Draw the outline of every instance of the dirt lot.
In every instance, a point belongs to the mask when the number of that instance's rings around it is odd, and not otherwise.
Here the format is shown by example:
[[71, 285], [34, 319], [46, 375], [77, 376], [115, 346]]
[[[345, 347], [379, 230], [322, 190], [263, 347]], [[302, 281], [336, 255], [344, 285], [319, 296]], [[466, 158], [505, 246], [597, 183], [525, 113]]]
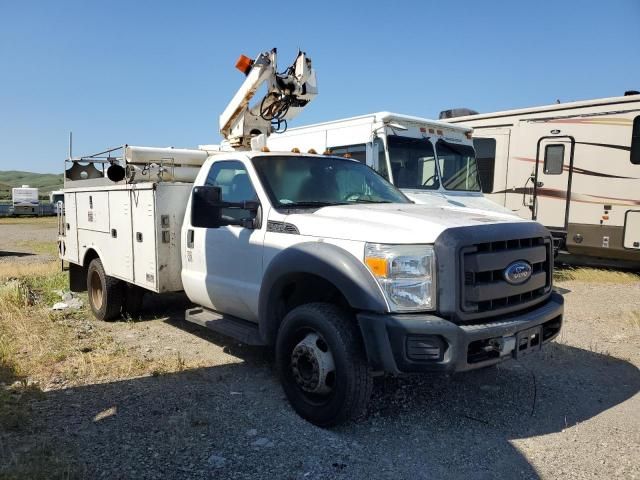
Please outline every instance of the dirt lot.
[[[521, 362], [509, 362], [495, 368], [447, 377], [386, 378], [378, 381], [367, 419], [333, 430], [322, 430], [301, 420], [288, 405], [273, 372], [269, 351], [244, 347], [180, 320], [188, 300], [180, 296], [146, 298], [146, 313], [141, 319], [110, 323], [94, 321], [84, 309], [70, 314], [49, 314], [46, 309], [55, 299], [43, 290], [63, 282], [64, 276], [49, 273], [57, 280], [21, 280], [14, 296], [26, 307], [0, 323], [0, 381], [4, 370], [5, 408], [13, 408], [2, 423], [0, 404], [0, 476], [11, 478], [280, 478], [286, 479], [569, 478], [640, 478], [640, 279], [631, 275], [585, 270], [559, 272], [556, 284], [566, 298], [566, 319], [561, 337], [539, 354]], [[37, 243], [55, 239], [55, 224], [40, 221], [9, 224], [0, 222], [0, 251], [29, 252], [23, 238]], [[40, 246], [35, 255], [14, 256], [1, 253], [0, 280], [6, 291], [12, 284], [6, 268], [21, 269], [19, 263], [51, 260]], [[15, 330], [8, 321], [25, 325]]]

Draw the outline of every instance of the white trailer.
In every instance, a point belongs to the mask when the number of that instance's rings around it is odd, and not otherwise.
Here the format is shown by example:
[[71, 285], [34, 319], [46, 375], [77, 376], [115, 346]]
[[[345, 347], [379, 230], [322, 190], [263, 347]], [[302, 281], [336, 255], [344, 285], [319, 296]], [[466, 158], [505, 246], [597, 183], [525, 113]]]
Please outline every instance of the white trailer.
[[20, 187], [12, 188], [12, 215], [39, 215], [40, 206], [39, 199], [39, 192], [38, 188], [29, 187], [29, 185], [23, 185]]
[[378, 112], [370, 114], [289, 129], [285, 132], [271, 135], [267, 142], [270, 150], [289, 151], [293, 149], [351, 157], [371, 167], [401, 190], [413, 201], [433, 205], [451, 205], [506, 213], [506, 210], [485, 199], [481, 191], [476, 162], [471, 136], [471, 129], [439, 121], [388, 112]]
[[624, 96], [457, 117], [445, 121], [473, 128], [474, 144], [481, 174], [483, 191], [491, 199], [523, 217], [539, 221], [550, 229], [560, 247], [572, 254], [640, 264], [640, 96], [636, 91]]

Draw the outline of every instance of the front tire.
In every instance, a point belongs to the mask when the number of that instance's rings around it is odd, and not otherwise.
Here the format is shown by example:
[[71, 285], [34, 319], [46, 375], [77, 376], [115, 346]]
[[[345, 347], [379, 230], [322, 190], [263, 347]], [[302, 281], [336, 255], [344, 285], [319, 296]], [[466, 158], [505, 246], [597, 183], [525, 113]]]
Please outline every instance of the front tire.
[[325, 303], [313, 303], [297, 307], [286, 315], [279, 329], [276, 344], [276, 364], [286, 396], [296, 412], [311, 423], [323, 427], [330, 427], [359, 417], [365, 412], [373, 386], [373, 380], [368, 367], [359, 331], [353, 318], [337, 306]]
[[97, 258], [92, 260], [88, 267], [87, 276], [87, 288], [89, 303], [92, 311], [95, 317], [100, 320], [110, 321], [120, 317], [124, 302], [124, 287], [123, 282], [113, 277], [107, 276], [104, 270], [101, 260]]

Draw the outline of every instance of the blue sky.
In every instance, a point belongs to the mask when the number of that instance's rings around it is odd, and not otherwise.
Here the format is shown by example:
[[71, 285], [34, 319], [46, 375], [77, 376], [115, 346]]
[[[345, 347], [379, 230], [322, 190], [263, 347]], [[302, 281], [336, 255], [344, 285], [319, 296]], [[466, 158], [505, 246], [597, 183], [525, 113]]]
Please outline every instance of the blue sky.
[[289, 64], [299, 47], [308, 52], [317, 70], [320, 95], [292, 124], [298, 125], [383, 110], [435, 118], [440, 110], [463, 105], [483, 112], [564, 101], [621, 95], [626, 89], [640, 89], [640, 0], [580, 1], [411, 1], [321, 2], [108, 1], [58, 1], [0, 0], [0, 170], [16, 169], [43, 172], [60, 172], [67, 152], [68, 131], [74, 132], [74, 153], [89, 153], [120, 144], [187, 147], [218, 141], [218, 116], [244, 78], [233, 66], [240, 52], [251, 56], [277, 46], [281, 67]]

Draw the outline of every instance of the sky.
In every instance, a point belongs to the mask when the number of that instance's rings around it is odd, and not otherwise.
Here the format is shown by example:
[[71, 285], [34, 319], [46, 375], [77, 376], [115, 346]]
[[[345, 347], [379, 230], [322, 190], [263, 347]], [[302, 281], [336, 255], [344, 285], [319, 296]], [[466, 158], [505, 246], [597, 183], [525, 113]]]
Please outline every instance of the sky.
[[290, 125], [297, 126], [384, 110], [431, 118], [451, 107], [468, 107], [483, 112], [618, 95], [629, 89], [640, 90], [640, 0], [430, 1], [358, 1], [278, 2], [226, 1], [54, 1], [0, 0], [0, 170], [22, 170], [52, 173], [62, 172], [68, 148], [68, 132], [73, 130], [74, 154], [88, 154], [123, 144], [187, 147], [219, 142], [218, 117], [244, 79], [233, 66], [240, 53], [251, 57], [277, 46], [280, 67], [289, 66], [299, 47], [311, 57], [318, 76], [319, 95]]

